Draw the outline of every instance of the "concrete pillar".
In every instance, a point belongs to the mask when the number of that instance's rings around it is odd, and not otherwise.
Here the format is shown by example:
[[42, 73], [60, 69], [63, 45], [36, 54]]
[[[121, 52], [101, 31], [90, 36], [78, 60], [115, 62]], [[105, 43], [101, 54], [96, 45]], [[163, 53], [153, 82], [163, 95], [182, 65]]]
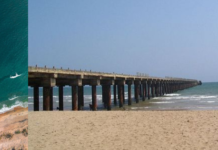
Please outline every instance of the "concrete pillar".
[[104, 105], [104, 86], [102, 84], [102, 102]]
[[158, 97], [159, 95], [159, 84], [160, 83], [156, 82], [155, 87], [155, 96]]
[[148, 86], [147, 90], [148, 88], [148, 94], [147, 92], [148, 98], [149, 101], [150, 99], [150, 94], [151, 82], [149, 81], [147, 85], [148, 85]]
[[125, 104], [125, 89], [124, 85], [122, 85], [122, 89], [123, 99], [123, 104]]
[[142, 86], [143, 85], [139, 84], [139, 96], [142, 97]]
[[139, 94], [139, 84], [137, 83], [135, 83], [135, 99], [137, 104], [139, 101], [139, 96], [138, 98]]
[[[120, 98], [120, 93], [118, 92], [118, 98], [119, 100]], [[116, 85], [118, 86], [118, 90], [119, 91], [120, 91], [119, 87], [120, 89], [120, 85]]]
[[82, 110], [83, 108], [83, 98], [84, 100], [83, 95], [83, 86], [78, 86], [78, 110]]
[[93, 111], [97, 110], [97, 99], [96, 96], [97, 98], [96, 93], [96, 85], [92, 85], [92, 109]]
[[105, 108], [107, 108], [106, 95], [106, 86], [104, 85], [102, 85], [102, 99], [104, 107]]
[[162, 96], [162, 82], [160, 82], [159, 87], [159, 95]]
[[63, 86], [59, 86], [59, 111], [60, 111], [64, 110], [63, 97]]
[[154, 94], [155, 90], [154, 92], [155, 84], [153, 83], [151, 83], [151, 92], [153, 98], [154, 96]]
[[166, 94], [165, 93], [165, 83], [162, 83], [162, 95]]
[[167, 94], [171, 93], [170, 92], [170, 83], [168, 83], [167, 86]]
[[111, 110], [111, 85], [106, 85], [106, 90], [107, 96], [106, 94], [107, 98], [107, 110]]
[[81, 96], [82, 99], [81, 104], [83, 109], [84, 105], [84, 86], [82, 86], [82, 91], [81, 92], [82, 98]]
[[123, 107], [123, 93], [122, 95], [123, 92], [121, 86], [122, 85], [118, 85], [118, 94], [120, 95], [119, 102], [119, 107]]
[[171, 84], [170, 82], [168, 86], [169, 90], [169, 94], [172, 93], [172, 89]]
[[144, 96], [146, 100], [147, 94], [147, 82], [145, 82], [144, 85]]
[[39, 111], [39, 88], [40, 87], [36, 86], [32, 88], [34, 88], [34, 111]]
[[72, 87], [72, 110], [77, 110], [77, 87], [78, 86], [74, 85]]
[[113, 91], [114, 95], [114, 105], [118, 105], [117, 104], [116, 91], [116, 86], [118, 85], [114, 84], [113, 88], [114, 92]]
[[50, 110], [53, 110], [53, 87], [51, 87], [50, 90]]
[[142, 100], [145, 101], [145, 85], [146, 84], [142, 83]]
[[128, 84], [128, 105], [131, 105], [132, 102], [131, 97], [131, 84]]
[[51, 87], [43, 87], [43, 110], [46, 111], [50, 110], [51, 95], [50, 93], [51, 91]]

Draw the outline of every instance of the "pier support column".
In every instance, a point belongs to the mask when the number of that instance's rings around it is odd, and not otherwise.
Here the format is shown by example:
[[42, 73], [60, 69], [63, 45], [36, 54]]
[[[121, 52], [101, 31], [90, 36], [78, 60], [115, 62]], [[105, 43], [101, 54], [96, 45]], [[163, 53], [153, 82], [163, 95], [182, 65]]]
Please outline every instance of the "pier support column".
[[53, 87], [50, 87], [50, 109], [52, 112], [53, 108]]
[[169, 83], [169, 94], [172, 93], [172, 85], [173, 84]]
[[148, 100], [150, 100], [150, 91], [151, 85], [151, 81], [148, 81], [147, 86], [148, 84], [148, 89], [147, 87], [148, 91], [147, 96], [148, 96]]
[[83, 95], [82, 98], [81, 104], [82, 106], [82, 110], [84, 106], [84, 86], [82, 86], [82, 90], [81, 93], [82, 91], [81, 95]]
[[142, 100], [145, 101], [145, 99], [146, 93], [145, 95], [146, 89], [144, 81], [142, 84]]
[[139, 84], [136, 80], [134, 84], [135, 86], [135, 99], [137, 104], [139, 101], [139, 96], [138, 98], [139, 94]]
[[107, 110], [111, 110], [111, 85], [112, 85], [116, 84], [114, 82], [114, 80], [101, 80], [101, 82], [100, 82], [103, 87], [104, 87], [103, 90], [104, 95], [103, 99], [106, 99], [104, 101], [104, 105]]
[[118, 85], [118, 94], [120, 95], [119, 102], [119, 106], [120, 108], [123, 107], [123, 94], [122, 94], [123, 92], [123, 88], [120, 87], [123, 85]]
[[93, 111], [97, 110], [97, 99], [96, 96], [97, 98], [96, 93], [96, 85], [92, 85], [92, 109]]
[[155, 87], [155, 83], [153, 81], [151, 84], [151, 89], [152, 99], [154, 96], [154, 94], [155, 90], [154, 92]]
[[139, 93], [140, 99], [142, 96], [142, 86], [143, 85], [139, 84]]
[[50, 93], [51, 91], [51, 87], [43, 87], [43, 110], [46, 111], [50, 110], [51, 95]]
[[119, 90], [120, 86], [118, 85], [117, 84], [118, 90], [118, 99], [120, 99], [120, 95], [119, 91], [120, 89]]
[[162, 82], [160, 80], [159, 85], [159, 89], [158, 87], [159, 91], [158, 93], [160, 97], [161, 95], [162, 97]]
[[60, 111], [64, 110], [63, 97], [63, 86], [59, 86], [59, 111]]
[[37, 86], [32, 87], [34, 88], [34, 111], [39, 111], [39, 87]]
[[131, 97], [131, 84], [128, 84], [128, 105], [131, 105], [132, 102]]
[[78, 110], [82, 110], [83, 108], [83, 98], [84, 100], [83, 91], [83, 86], [78, 86]]
[[158, 97], [159, 95], [159, 81], [157, 81], [155, 85], [155, 96]]
[[119, 99], [119, 107], [123, 107], [123, 85], [122, 84], [118, 84], [118, 94], [120, 98]]
[[170, 85], [168, 81], [167, 85], [166, 90], [167, 88], [167, 94], [171, 93], [170, 92]]
[[122, 91], [123, 93], [122, 92], [123, 96], [123, 104], [125, 104], [125, 89], [124, 84], [120, 87], [122, 87]]
[[102, 85], [102, 99], [104, 107], [105, 108], [107, 108], [106, 95], [106, 85]]
[[104, 91], [103, 93], [104, 89], [102, 84], [101, 88], [102, 86], [102, 102], [104, 105], [104, 98], [103, 100], [104, 95]]
[[165, 93], [165, 83], [162, 83], [162, 95], [166, 94]]
[[111, 110], [111, 85], [106, 85], [106, 90], [107, 104], [107, 110]]
[[77, 110], [77, 86], [76, 85], [72, 85], [72, 110]]
[[118, 85], [114, 84], [113, 89], [114, 93], [113, 91], [114, 95], [114, 104], [116, 107], [117, 103], [116, 92], [116, 86]]
[[147, 80], [144, 84], [144, 96], [146, 100], [147, 94]]
[[136, 101], [136, 95], [137, 91], [136, 93], [137, 88], [135, 84], [134, 85], [134, 96]]

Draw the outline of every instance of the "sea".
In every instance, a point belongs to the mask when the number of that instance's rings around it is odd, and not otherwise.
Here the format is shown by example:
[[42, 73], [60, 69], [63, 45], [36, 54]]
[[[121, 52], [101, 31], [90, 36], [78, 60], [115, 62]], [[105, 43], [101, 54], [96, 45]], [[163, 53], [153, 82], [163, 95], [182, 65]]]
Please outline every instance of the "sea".
[[0, 10], [0, 69], [0, 113], [5, 112], [17, 106], [28, 107], [28, 8], [28, 4], [27, 0], [16, 0], [18, 1], [10, 0], [1, 1]]
[[[131, 111], [135, 111], [158, 110], [218, 110], [218, 82], [203, 82], [203, 84], [190, 88], [173, 93], [169, 94], [165, 94], [164, 96], [151, 98], [150, 100], [146, 99], [145, 101], [140, 100], [140, 102], [136, 104], [134, 97], [134, 85], [132, 85], [132, 105], [128, 107], [127, 101], [128, 97], [128, 93], [127, 91], [129, 87], [125, 86], [125, 104], [123, 109]], [[72, 104], [71, 87], [67, 86], [64, 89], [64, 110], [72, 110]], [[89, 110], [89, 106], [92, 102], [91, 90], [91, 86], [84, 86], [84, 110]], [[98, 110], [105, 110], [103, 106], [102, 99], [102, 90], [101, 86], [97, 86], [97, 100]], [[56, 110], [59, 105], [58, 88], [54, 86], [53, 91], [53, 109]], [[33, 88], [29, 87], [28, 90], [28, 106], [29, 111], [33, 111]], [[40, 110], [42, 110], [43, 100], [42, 91], [42, 87], [39, 90], [39, 95]], [[114, 110], [120, 110], [118, 106], [113, 106], [113, 86], [111, 86], [111, 94], [112, 106]]]

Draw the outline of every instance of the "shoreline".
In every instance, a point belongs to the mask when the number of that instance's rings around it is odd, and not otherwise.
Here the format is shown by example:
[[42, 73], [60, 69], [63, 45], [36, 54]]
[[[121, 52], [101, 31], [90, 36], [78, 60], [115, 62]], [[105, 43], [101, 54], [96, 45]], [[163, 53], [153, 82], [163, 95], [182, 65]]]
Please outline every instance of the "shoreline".
[[[28, 108], [28, 104], [28, 101], [24, 102], [19, 101], [18, 103], [20, 104], [13, 105], [8, 107], [9, 106], [4, 107], [4, 103], [3, 106], [0, 110], [0, 115], [6, 113], [10, 111], [14, 111], [12, 110], [16, 109], [20, 107], [24, 108]], [[26, 106], [27, 104], [27, 107], [24, 107], [25, 103], [26, 103], [27, 103]]]
[[18, 106], [6, 112], [0, 114], [0, 149], [4, 150], [5, 149], [13, 149], [11, 148], [20, 149], [28, 149], [28, 107], [25, 108], [20, 106]]

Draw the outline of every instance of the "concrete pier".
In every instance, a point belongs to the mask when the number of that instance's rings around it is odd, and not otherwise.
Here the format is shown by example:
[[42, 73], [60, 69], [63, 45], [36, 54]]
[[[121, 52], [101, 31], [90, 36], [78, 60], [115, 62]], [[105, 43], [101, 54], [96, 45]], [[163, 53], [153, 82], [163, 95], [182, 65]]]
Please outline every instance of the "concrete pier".
[[84, 86], [87, 85], [91, 86], [92, 94], [92, 102], [90, 105], [90, 109], [97, 110], [97, 91], [96, 87], [99, 85], [102, 86], [102, 101], [104, 104], [105, 109], [110, 110], [112, 109], [111, 103], [111, 85], [113, 88], [113, 93], [114, 105], [117, 106], [117, 95], [118, 97], [119, 108], [125, 105], [125, 88], [124, 84], [128, 86], [128, 105], [132, 105], [131, 90], [131, 85], [134, 85], [135, 96], [135, 103], [138, 103], [140, 99], [144, 101], [147, 99], [149, 100], [151, 96], [153, 97], [158, 96], [162, 96], [165, 94], [171, 93], [188, 88], [201, 84], [201, 82], [197, 80], [192, 79], [176, 78], [162, 78], [143, 76], [137, 76], [120, 74], [108, 73], [85, 71], [67, 70], [51, 68], [29, 67], [28, 70], [28, 85], [33, 87], [33, 93], [34, 111], [39, 111], [39, 87], [43, 87], [43, 111], [53, 111], [53, 87], [57, 86], [59, 91], [59, 109], [60, 111], [64, 110], [64, 102], [63, 98], [64, 92], [64, 86], [72, 86], [72, 110], [83, 110], [84, 104]]

